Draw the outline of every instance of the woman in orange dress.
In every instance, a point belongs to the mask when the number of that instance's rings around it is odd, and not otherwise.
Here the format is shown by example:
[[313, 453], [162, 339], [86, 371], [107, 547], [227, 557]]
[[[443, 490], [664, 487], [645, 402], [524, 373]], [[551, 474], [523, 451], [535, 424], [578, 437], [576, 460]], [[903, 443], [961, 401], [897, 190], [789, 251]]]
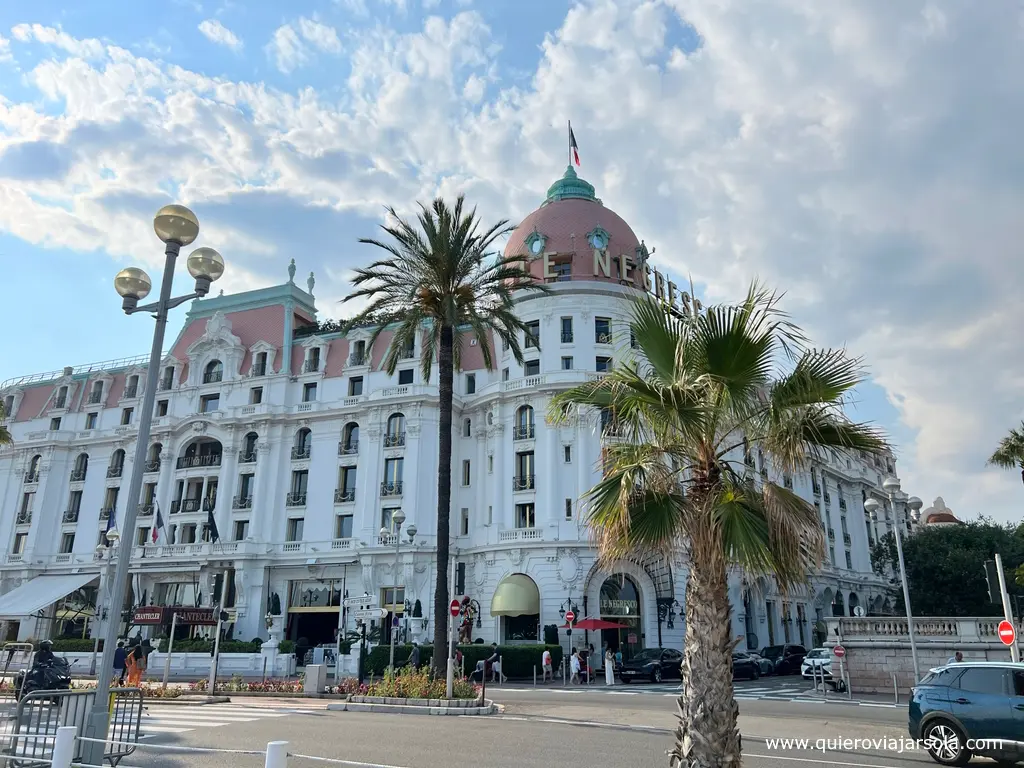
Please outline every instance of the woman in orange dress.
[[126, 666], [128, 671], [127, 680], [127, 688], [139, 687], [144, 669], [141, 661], [144, 657], [141, 647], [135, 642], [129, 651], [126, 661]]

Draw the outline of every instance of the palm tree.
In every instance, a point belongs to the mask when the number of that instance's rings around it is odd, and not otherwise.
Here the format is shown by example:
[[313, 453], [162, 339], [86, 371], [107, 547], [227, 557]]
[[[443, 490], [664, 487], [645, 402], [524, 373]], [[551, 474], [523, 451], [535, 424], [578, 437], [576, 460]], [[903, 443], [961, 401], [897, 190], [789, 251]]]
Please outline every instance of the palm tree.
[[996, 450], [988, 460], [987, 464], [1007, 469], [1020, 467], [1021, 471], [1022, 482], [1024, 482], [1024, 421], [1019, 429], [1011, 428], [1006, 436], [1001, 439]]
[[7, 416], [4, 405], [0, 401], [0, 445], [13, 444], [13, 438], [6, 426], [6, 420]]
[[861, 364], [841, 351], [807, 349], [803, 335], [778, 308], [779, 297], [753, 284], [742, 304], [710, 307], [703, 314], [683, 317], [648, 297], [636, 303], [630, 325], [639, 353], [603, 378], [566, 391], [552, 399], [550, 418], [564, 421], [599, 408], [607, 439], [603, 455], [604, 476], [585, 496], [588, 517], [604, 564], [642, 552], [683, 548], [689, 557], [683, 680], [672, 766], [739, 766], [740, 742], [732, 683], [732, 636], [726, 571], [730, 565], [773, 576], [783, 591], [801, 584], [823, 558], [823, 529], [815, 508], [782, 485], [755, 477], [750, 445], [759, 447], [777, 470], [791, 474], [806, 466], [809, 457], [848, 450], [877, 452], [885, 446], [879, 433], [868, 425], [852, 423], [841, 414], [845, 395], [862, 380]]
[[448, 565], [449, 560], [453, 387], [454, 371], [460, 367], [463, 339], [472, 339], [481, 350], [486, 369], [493, 369], [492, 334], [508, 346], [517, 362], [524, 362], [519, 334], [527, 329], [514, 312], [513, 294], [520, 290], [546, 291], [546, 286], [533, 282], [520, 257], [497, 256], [493, 250], [496, 241], [512, 231], [505, 219], [481, 231], [475, 208], [466, 212], [463, 197], [459, 196], [452, 208], [439, 198], [429, 206], [421, 204], [415, 225], [400, 218], [392, 207], [387, 209], [388, 221], [381, 226], [390, 238], [386, 242], [373, 239], [360, 239], [387, 252], [388, 256], [356, 271], [353, 282], [356, 289], [343, 300], [368, 299], [367, 307], [346, 323], [345, 330], [361, 325], [373, 324], [370, 348], [385, 329], [394, 331], [383, 364], [389, 375], [393, 375], [403, 350], [414, 344], [418, 334], [424, 335], [421, 366], [424, 379], [428, 380], [436, 356], [439, 373], [439, 449], [437, 525], [437, 569], [434, 599], [434, 651], [432, 665], [435, 675], [445, 673], [448, 605], [449, 601]]

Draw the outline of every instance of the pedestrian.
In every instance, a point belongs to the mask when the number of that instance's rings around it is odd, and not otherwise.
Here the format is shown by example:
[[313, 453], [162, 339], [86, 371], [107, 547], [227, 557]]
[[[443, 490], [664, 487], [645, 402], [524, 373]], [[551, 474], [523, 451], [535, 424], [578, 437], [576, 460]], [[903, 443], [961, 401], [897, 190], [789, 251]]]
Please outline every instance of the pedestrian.
[[606, 685], [610, 686], [614, 686], [614, 658], [610, 648], [605, 651], [604, 662]]
[[123, 687], [127, 671], [126, 664], [127, 653], [124, 646], [124, 641], [118, 641], [113, 658], [113, 666], [114, 672], [118, 677], [118, 685]]
[[129, 651], [126, 662], [128, 671], [127, 680], [128, 687], [132, 688], [136, 688], [140, 686], [143, 674], [145, 670], [145, 656], [141, 644], [134, 641]]
[[570, 666], [571, 672], [570, 684], [580, 684], [581, 661], [579, 651], [574, 647], [572, 651]]
[[961, 651], [957, 650], [954, 656], [948, 659], [947, 664], [962, 663], [964, 658]]
[[414, 641], [410, 657], [410, 665], [414, 671], [419, 669], [421, 658], [420, 654], [421, 654], [420, 648], [418, 642]]
[[547, 682], [550, 676], [551, 681], [554, 682], [552, 658], [550, 651], [545, 648], [542, 655], [542, 682]]

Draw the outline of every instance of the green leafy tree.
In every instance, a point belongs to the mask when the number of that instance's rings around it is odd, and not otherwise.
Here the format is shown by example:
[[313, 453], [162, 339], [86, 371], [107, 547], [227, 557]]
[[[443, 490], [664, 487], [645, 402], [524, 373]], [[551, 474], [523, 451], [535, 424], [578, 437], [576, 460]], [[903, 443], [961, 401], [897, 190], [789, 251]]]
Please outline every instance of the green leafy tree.
[[[1002, 607], [989, 601], [983, 562], [992, 559], [997, 551], [1002, 557], [1008, 578], [1008, 592], [1024, 596], [1024, 568], [1024, 537], [1019, 528], [997, 524], [987, 519], [949, 526], [926, 526], [904, 540], [903, 546], [911, 604], [915, 616], [953, 617], [994, 616], [1002, 615]], [[896, 614], [905, 613], [894, 534], [890, 533], [880, 538], [872, 552], [873, 569], [890, 581], [890, 594]]]
[[[392, 207], [387, 209], [388, 221], [382, 227], [388, 240], [360, 239], [384, 251], [389, 255], [355, 272], [354, 291], [343, 300], [367, 299], [367, 306], [346, 324], [346, 329], [373, 324], [370, 348], [385, 330], [393, 333], [382, 366], [393, 376], [403, 350], [415, 344], [419, 335], [423, 340], [421, 367], [424, 379], [428, 381], [436, 358], [439, 381], [439, 426], [436, 587], [434, 593], [434, 648], [444, 648], [447, 641], [448, 581], [451, 481], [453, 382], [455, 371], [460, 368], [463, 341], [475, 340], [488, 370], [493, 369], [492, 334], [508, 346], [517, 362], [523, 363], [521, 335], [527, 328], [514, 312], [515, 292], [548, 290], [529, 275], [520, 256], [499, 257], [494, 250], [495, 243], [512, 230], [504, 220], [482, 230], [475, 208], [466, 212], [462, 195], [452, 207], [439, 197], [429, 207], [421, 204], [415, 223], [403, 220]], [[431, 661], [435, 674], [445, 674], [445, 654], [436, 654]]]
[[1024, 482], [1024, 421], [1019, 428], [1011, 428], [1006, 436], [1002, 438], [996, 450], [988, 460], [987, 464], [1006, 469], [1020, 468], [1021, 472], [1022, 482]]
[[742, 304], [711, 307], [698, 316], [682, 318], [652, 299], [639, 300], [632, 313], [631, 331], [639, 346], [637, 360], [626, 360], [608, 375], [558, 395], [552, 402], [551, 418], [566, 420], [598, 408], [609, 439], [604, 450], [604, 476], [586, 496], [588, 518], [606, 566], [635, 553], [683, 546], [689, 556], [683, 676], [676, 744], [670, 758], [671, 766], [739, 766], [741, 754], [731, 670], [733, 648], [727, 582], [729, 564], [738, 564], [749, 572], [773, 575], [783, 589], [805, 582], [808, 571], [823, 562], [823, 529], [816, 508], [783, 486], [757, 477], [737, 454], [755, 444], [778, 470], [793, 473], [804, 467], [810, 454], [847, 450], [882, 451], [885, 442], [874, 428], [848, 421], [841, 412], [845, 396], [862, 380], [861, 365], [840, 351], [807, 349], [802, 333], [778, 307], [779, 297], [753, 284]]

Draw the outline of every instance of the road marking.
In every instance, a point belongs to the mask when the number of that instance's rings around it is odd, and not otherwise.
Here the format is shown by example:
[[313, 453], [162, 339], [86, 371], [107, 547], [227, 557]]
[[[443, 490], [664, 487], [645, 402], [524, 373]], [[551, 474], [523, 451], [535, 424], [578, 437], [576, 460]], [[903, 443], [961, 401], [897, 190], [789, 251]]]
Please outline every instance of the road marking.
[[816, 764], [835, 766], [846, 766], [856, 768], [899, 768], [890, 764], [859, 763], [807, 758], [783, 756], [772, 753], [765, 754], [757, 753], [742, 753], [742, 758], [761, 758], [769, 760], [778, 760]]

